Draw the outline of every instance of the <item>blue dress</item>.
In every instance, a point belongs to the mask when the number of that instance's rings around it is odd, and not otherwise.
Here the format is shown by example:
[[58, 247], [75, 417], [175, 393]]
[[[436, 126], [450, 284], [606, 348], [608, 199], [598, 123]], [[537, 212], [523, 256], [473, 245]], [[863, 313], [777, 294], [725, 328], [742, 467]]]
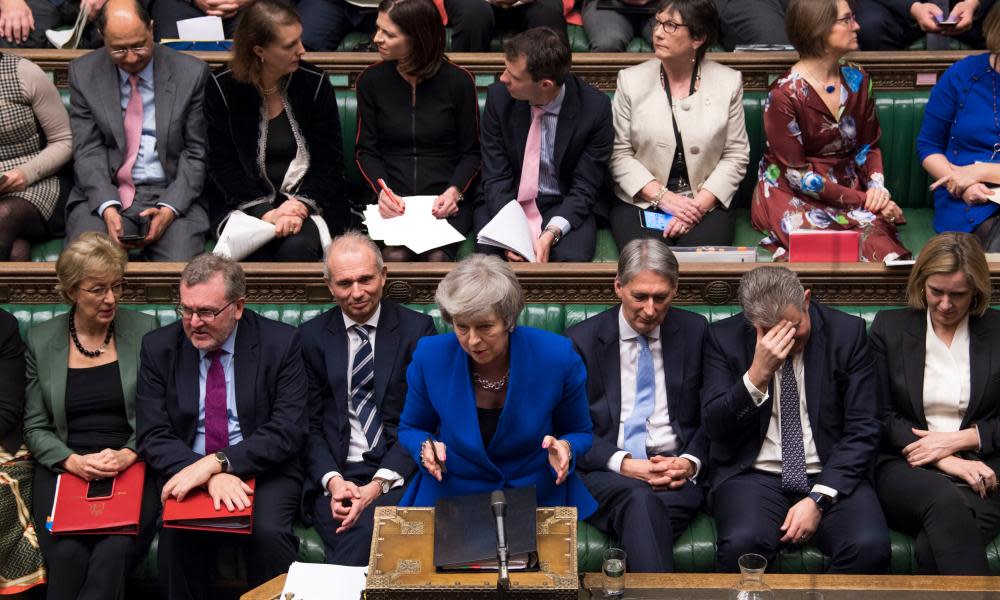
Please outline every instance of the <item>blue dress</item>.
[[[944, 72], [932, 91], [926, 108], [917, 142], [918, 157], [921, 162], [932, 154], [942, 154], [953, 164], [961, 166], [990, 161], [996, 144], [1000, 142], [1000, 77], [989, 65], [989, 53], [966, 57], [955, 63]], [[943, 186], [934, 191], [934, 230], [939, 233], [949, 231], [971, 232], [980, 224], [996, 212], [998, 205], [990, 202], [969, 207], [959, 198], [952, 197]], [[999, 152], [994, 162], [1000, 161]]]

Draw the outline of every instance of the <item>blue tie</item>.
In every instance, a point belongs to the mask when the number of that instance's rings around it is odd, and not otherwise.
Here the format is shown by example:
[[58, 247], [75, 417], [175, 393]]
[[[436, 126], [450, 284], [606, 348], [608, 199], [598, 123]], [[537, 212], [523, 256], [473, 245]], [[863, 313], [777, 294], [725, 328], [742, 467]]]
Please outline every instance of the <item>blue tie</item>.
[[351, 388], [351, 402], [367, 440], [371, 451], [375, 451], [382, 437], [383, 426], [374, 401], [374, 379], [373, 354], [367, 325], [355, 325], [351, 328], [359, 335], [361, 343], [354, 355], [352, 363]]
[[782, 368], [780, 398], [782, 470], [780, 488], [785, 491], [806, 494], [809, 490], [806, 469], [800, 408], [800, 399], [793, 367], [793, 358], [787, 358]]
[[636, 374], [636, 391], [635, 402], [632, 413], [626, 421], [624, 429], [624, 449], [637, 459], [647, 459], [646, 444], [647, 430], [646, 423], [654, 408], [655, 380], [652, 355], [646, 336], [641, 335], [636, 338], [639, 344], [639, 353]]

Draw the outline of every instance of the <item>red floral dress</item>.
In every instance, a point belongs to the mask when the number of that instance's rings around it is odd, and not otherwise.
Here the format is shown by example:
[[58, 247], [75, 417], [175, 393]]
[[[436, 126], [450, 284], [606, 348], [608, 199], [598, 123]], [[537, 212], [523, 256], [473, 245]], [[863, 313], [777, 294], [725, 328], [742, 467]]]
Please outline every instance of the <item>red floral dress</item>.
[[753, 226], [768, 235], [760, 243], [772, 251], [775, 260], [786, 260], [790, 232], [799, 229], [860, 229], [862, 240], [862, 258], [869, 261], [883, 261], [891, 252], [903, 258], [911, 254], [899, 241], [895, 225], [863, 208], [868, 187], [884, 187], [883, 163], [878, 143], [881, 134], [871, 90], [871, 80], [860, 68], [852, 64], [842, 64], [841, 69], [841, 91], [838, 115], [833, 116], [820, 96], [797, 71], [791, 70], [771, 85], [764, 107], [764, 124], [767, 146], [759, 166], [759, 179], [752, 202], [751, 215]]

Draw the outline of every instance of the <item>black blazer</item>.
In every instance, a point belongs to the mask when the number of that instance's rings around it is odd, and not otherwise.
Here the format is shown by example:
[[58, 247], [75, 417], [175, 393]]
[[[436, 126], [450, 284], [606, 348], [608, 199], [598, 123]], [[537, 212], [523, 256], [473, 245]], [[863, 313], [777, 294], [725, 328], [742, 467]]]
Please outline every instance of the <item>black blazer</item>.
[[[811, 333], [804, 352], [806, 402], [810, 425], [822, 467], [817, 482], [848, 496], [866, 476], [877, 447], [880, 432], [874, 363], [862, 319], [824, 306], [814, 300], [809, 305]], [[750, 468], [758, 455], [769, 425], [774, 399], [772, 386], [769, 398], [758, 409], [742, 381], [752, 362], [756, 340], [755, 330], [743, 313], [709, 325], [704, 350], [704, 381], [702, 391], [702, 418], [711, 440], [712, 487]]]
[[[910, 428], [927, 429], [923, 403], [923, 393], [927, 324], [925, 310], [899, 309], [879, 312], [874, 319], [871, 331], [871, 345], [875, 361], [881, 399], [884, 430], [879, 461], [900, 457], [902, 448], [918, 439]], [[987, 460], [1000, 458], [1000, 374], [1000, 312], [990, 309], [981, 317], [969, 315], [971, 393], [968, 408], [961, 424], [962, 429], [977, 425], [982, 447], [976, 459]]]
[[[621, 412], [621, 376], [619, 346], [619, 305], [566, 329], [565, 335], [569, 337], [587, 366], [590, 413], [594, 429], [593, 447], [578, 461], [578, 468], [584, 472], [606, 470], [607, 463], [613, 454], [621, 450], [617, 445]], [[701, 426], [699, 392], [702, 379], [702, 343], [708, 324], [703, 316], [671, 306], [660, 328], [660, 336], [666, 380], [668, 408], [671, 424], [679, 440], [678, 455], [685, 453], [698, 457], [707, 471], [709, 459], [707, 435]]]
[[[330, 471], [344, 472], [351, 435], [347, 409], [349, 398], [346, 377], [350, 359], [348, 352], [349, 343], [341, 309], [337, 306], [300, 326], [305, 370], [308, 381], [309, 437], [305, 459], [309, 481], [306, 487], [314, 486], [318, 490], [323, 476]], [[369, 453], [365, 458], [373, 463], [396, 472], [408, 479], [416, 469], [416, 465], [404, 447], [397, 443], [397, 431], [407, 391], [406, 371], [416, 344], [421, 337], [437, 334], [431, 317], [405, 308], [388, 299], [383, 299], [375, 343], [375, 401], [383, 421], [385, 452], [377, 455]]]
[[[607, 95], [586, 84], [572, 74], [565, 81], [566, 90], [559, 116], [554, 145], [554, 155], [562, 198], [561, 209], [556, 213], [568, 220], [572, 228], [577, 228], [590, 216], [605, 176], [614, 138], [610, 101]], [[484, 198], [490, 216], [495, 215], [517, 195], [527, 136], [531, 121], [530, 108], [527, 102], [513, 99], [501, 81], [489, 85], [481, 129]]]
[[[306, 382], [297, 330], [291, 326], [262, 317], [245, 308], [237, 330], [233, 355], [237, 411], [243, 440], [225, 450], [233, 474], [244, 478], [277, 470], [296, 477], [302, 477], [298, 457], [306, 436]], [[149, 333], [143, 338], [140, 373], [137, 389], [137, 431], [140, 453], [162, 478], [169, 477], [203, 457], [192, 450], [199, 414], [199, 351], [189, 342], [179, 321]]]
[[[222, 66], [214, 72], [205, 89], [205, 114], [208, 124], [208, 172], [221, 195], [227, 210], [234, 210], [248, 202], [272, 195], [274, 191], [258, 166], [258, 143], [261, 127], [261, 108], [263, 100], [255, 86], [235, 80], [228, 66]], [[333, 232], [342, 230], [348, 221], [348, 206], [344, 191], [342, 136], [338, 107], [333, 87], [322, 70], [304, 61], [300, 61], [299, 68], [284, 80], [285, 94], [309, 155], [309, 168], [294, 191], [299, 198], [307, 199], [312, 213], [318, 208]], [[248, 213], [259, 216], [272, 207], [269, 203], [247, 209]]]
[[25, 347], [19, 334], [18, 321], [8, 312], [0, 310], [0, 382], [4, 382], [0, 387], [0, 444], [10, 453], [16, 453], [22, 444], [22, 433], [25, 398]]

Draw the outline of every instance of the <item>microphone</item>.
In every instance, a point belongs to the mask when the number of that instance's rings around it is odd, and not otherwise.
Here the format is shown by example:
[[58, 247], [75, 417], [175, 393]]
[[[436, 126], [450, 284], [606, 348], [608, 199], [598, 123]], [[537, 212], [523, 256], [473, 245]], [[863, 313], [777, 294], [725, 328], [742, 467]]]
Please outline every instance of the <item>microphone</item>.
[[502, 490], [496, 490], [491, 493], [490, 501], [492, 510], [496, 521], [497, 547], [497, 554], [499, 567], [497, 589], [502, 594], [510, 589], [510, 585], [508, 565], [508, 547], [506, 539], [505, 516], [507, 504], [505, 495]]

